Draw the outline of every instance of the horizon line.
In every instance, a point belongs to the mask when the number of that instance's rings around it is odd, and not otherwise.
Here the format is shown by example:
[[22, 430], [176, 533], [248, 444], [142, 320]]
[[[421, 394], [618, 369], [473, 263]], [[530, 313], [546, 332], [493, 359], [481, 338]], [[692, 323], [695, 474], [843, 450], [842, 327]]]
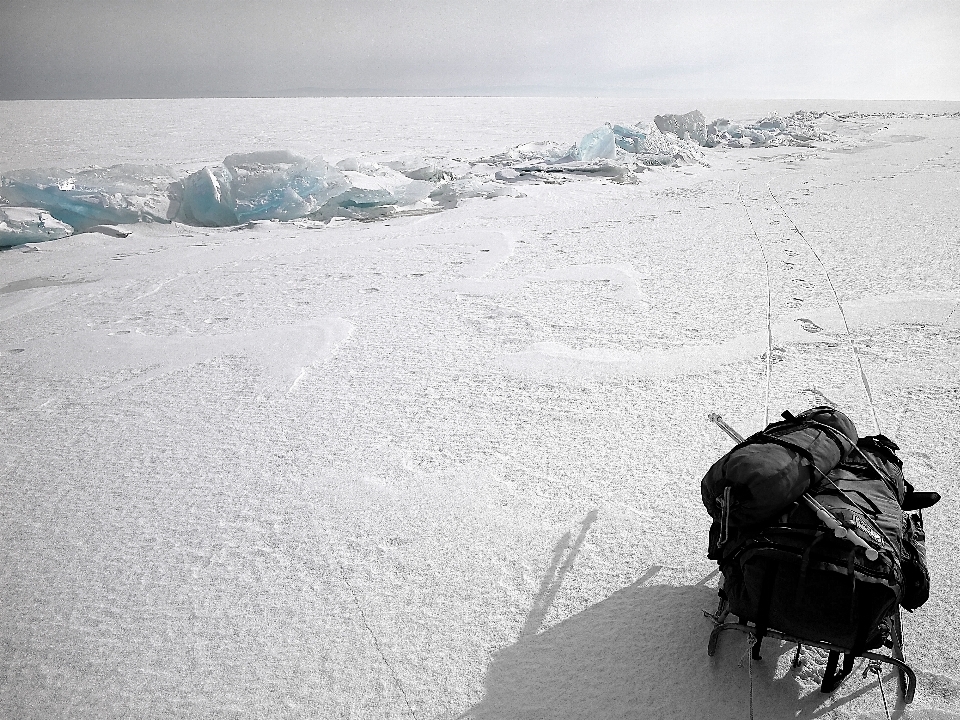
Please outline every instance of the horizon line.
[[570, 99], [583, 98], [637, 100], [697, 100], [717, 102], [726, 101], [809, 101], [889, 103], [907, 102], [930, 103], [960, 103], [960, 98], [952, 99], [912, 97], [889, 98], [869, 97], [809, 96], [765, 96], [751, 95], [741, 96], [700, 94], [696, 93], [639, 94], [602, 92], [526, 93], [522, 92], [498, 93], [482, 91], [473, 91], [460, 93], [419, 91], [386, 93], [371, 89], [325, 91], [321, 89], [303, 88], [260, 94], [239, 94], [127, 95], [67, 96], [0, 97], [0, 102], [64, 102], [114, 100], [260, 99], [411, 98], [501, 98], [532, 99]]

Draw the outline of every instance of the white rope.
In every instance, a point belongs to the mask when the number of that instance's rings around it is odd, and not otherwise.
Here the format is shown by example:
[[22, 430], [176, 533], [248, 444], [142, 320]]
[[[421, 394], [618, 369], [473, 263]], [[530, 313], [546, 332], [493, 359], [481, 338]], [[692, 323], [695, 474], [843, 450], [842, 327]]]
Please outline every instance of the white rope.
[[945, 327], [949, 323], [953, 316], [957, 311], [960, 307], [960, 302], [956, 303], [947, 317], [940, 326]]
[[[341, 580], [348, 590], [359, 615], [361, 622], [371, 639], [373, 645], [392, 677], [396, 686], [411, 717], [415, 720], [420, 720], [418, 715], [414, 709], [404, 686], [396, 669], [387, 656], [365, 613], [359, 597], [353, 586], [349, 581], [343, 564], [335, 554], [331, 553], [328, 557], [333, 561], [339, 572]], [[327, 536], [327, 543], [329, 547], [336, 547], [331, 542], [329, 531], [324, 531], [320, 525], [319, 520], [315, 518], [314, 523], [318, 531]]]
[[334, 559], [340, 571], [341, 577], [352, 597], [363, 625], [372, 639], [373, 644], [385, 666], [388, 668], [410, 714], [415, 720], [419, 720], [418, 716], [413, 708], [405, 689], [395, 668], [388, 659], [380, 643], [377, 635], [373, 630], [367, 618], [356, 592], [347, 579], [343, 566], [338, 559]]
[[846, 314], [833, 281], [822, 258], [781, 204], [768, 185], [768, 192], [780, 209], [783, 215], [787, 218], [819, 263], [827, 280], [841, 314], [847, 339], [855, 357], [859, 371], [861, 381], [865, 391], [872, 415], [876, 434], [880, 434], [881, 430], [873, 398], [858, 350], [853, 340]]
[[773, 348], [772, 337], [772, 298], [769, 261], [764, 248], [742, 196], [740, 183], [738, 184], [737, 195], [746, 215], [763, 258], [765, 266], [767, 303], [767, 338], [765, 403], [763, 427], [767, 427], [769, 423], [772, 355]]
[[[820, 265], [832, 291], [843, 320], [846, 336], [857, 362], [861, 379], [870, 407], [877, 435], [881, 432], [878, 418], [870, 389], [857, 348], [853, 341], [845, 312], [831, 277], [822, 259], [793, 220], [786, 212], [768, 185], [768, 191], [782, 213], [790, 222], [817, 260]], [[740, 184], [738, 184], [737, 195], [750, 224], [752, 232], [761, 251], [765, 263], [767, 298], [767, 328], [766, 381], [764, 427], [769, 423], [772, 352], [772, 297], [769, 261], [764, 247], [742, 196]], [[754, 720], [753, 659], [752, 649], [758, 640], [752, 633], [748, 636], [749, 714], [750, 720]], [[875, 667], [887, 720], [891, 720], [886, 700], [879, 667]], [[798, 657], [800, 648], [798, 643]]]

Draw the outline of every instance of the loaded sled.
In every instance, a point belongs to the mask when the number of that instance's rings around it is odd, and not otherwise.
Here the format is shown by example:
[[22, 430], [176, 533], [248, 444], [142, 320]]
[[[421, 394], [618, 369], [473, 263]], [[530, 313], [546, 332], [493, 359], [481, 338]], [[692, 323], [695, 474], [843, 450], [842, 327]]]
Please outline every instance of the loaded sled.
[[750, 636], [752, 659], [761, 660], [761, 643], [767, 637], [798, 644], [794, 664], [798, 665], [802, 645], [817, 647], [829, 652], [820, 690], [832, 693], [852, 671], [856, 658], [866, 658], [878, 675], [883, 664], [897, 669], [904, 703], [913, 701], [917, 677], [904, 659], [900, 607], [912, 610], [924, 603], [929, 593], [921, 510], [939, 501], [939, 494], [915, 492], [904, 479], [896, 445], [883, 435], [859, 438], [851, 420], [837, 410], [821, 406], [796, 416], [784, 412], [784, 419], [745, 440], [717, 416], [710, 417], [738, 443], [710, 468], [701, 485], [704, 503], [713, 518], [708, 556], [717, 561], [723, 578], [717, 612], [704, 614], [715, 623], [708, 642], [708, 655], [714, 656], [721, 633], [732, 629]]

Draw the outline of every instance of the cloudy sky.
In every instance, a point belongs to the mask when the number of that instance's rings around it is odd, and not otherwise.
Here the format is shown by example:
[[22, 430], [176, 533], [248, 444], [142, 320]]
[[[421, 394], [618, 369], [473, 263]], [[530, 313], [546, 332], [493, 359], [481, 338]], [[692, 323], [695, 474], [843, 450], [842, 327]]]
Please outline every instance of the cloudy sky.
[[118, 97], [247, 96], [295, 94], [368, 94], [615, 95], [659, 97], [911, 99], [960, 100], [960, 2], [872, 0], [785, 1], [697, 0], [235, 0], [0, 0], [0, 99]]

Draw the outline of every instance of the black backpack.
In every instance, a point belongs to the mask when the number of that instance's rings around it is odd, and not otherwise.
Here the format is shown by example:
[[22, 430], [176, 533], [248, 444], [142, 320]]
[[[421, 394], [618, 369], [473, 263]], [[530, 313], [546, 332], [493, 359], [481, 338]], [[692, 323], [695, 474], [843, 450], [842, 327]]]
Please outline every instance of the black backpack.
[[882, 435], [860, 438], [842, 431], [851, 448], [833, 468], [822, 468], [806, 489], [813, 499], [849, 527], [877, 551], [877, 559], [869, 560], [863, 549], [827, 529], [806, 502], [787, 502], [776, 518], [758, 526], [734, 526], [725, 544], [711, 544], [712, 555], [718, 559], [725, 579], [722, 591], [735, 615], [756, 624], [760, 635], [768, 626], [793, 636], [830, 643], [859, 652], [878, 647], [885, 641], [886, 621], [899, 603], [909, 610], [921, 605], [929, 591], [929, 578], [925, 567], [922, 527], [901, 510], [909, 486], [904, 480], [896, 445]]
[[787, 414], [786, 420], [768, 425], [764, 430], [746, 438], [713, 464], [701, 481], [701, 493], [703, 504], [714, 520], [708, 557], [719, 560], [722, 556], [721, 545], [739, 534], [770, 525], [789, 506], [835, 467], [849, 453], [857, 439], [857, 431], [852, 421], [843, 413], [833, 408], [824, 406], [812, 408], [796, 416]]

